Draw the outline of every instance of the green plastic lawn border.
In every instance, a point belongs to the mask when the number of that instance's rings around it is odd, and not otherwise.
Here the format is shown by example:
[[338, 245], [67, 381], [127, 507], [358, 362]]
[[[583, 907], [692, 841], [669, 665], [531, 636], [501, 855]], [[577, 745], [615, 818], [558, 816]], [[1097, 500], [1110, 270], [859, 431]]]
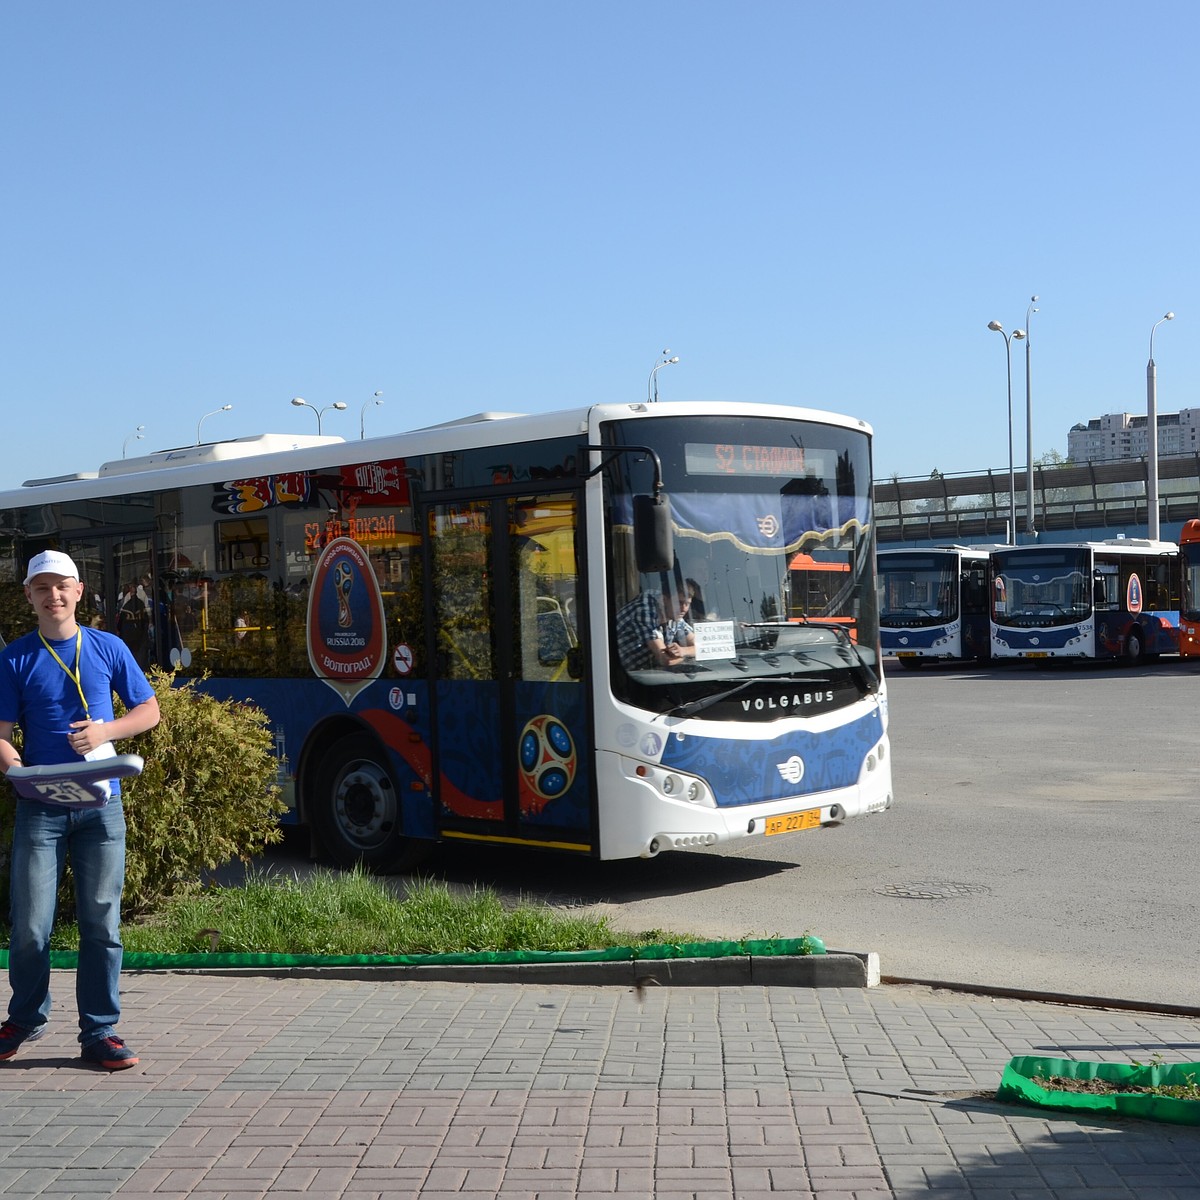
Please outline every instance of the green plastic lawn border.
[[[390, 955], [338, 955], [205, 952], [178, 954], [125, 952], [122, 966], [127, 970], [181, 969], [378, 966], [516, 965], [546, 963], [581, 963], [650, 960], [720, 958], [738, 956], [798, 956], [826, 954], [824, 942], [816, 936], [809, 935], [794, 939], [773, 939], [664, 944], [574, 951], [486, 951], [459, 953]], [[77, 967], [77, 951], [51, 951], [51, 967], [64, 969]], [[7, 967], [8, 951], [0, 951], [0, 967]]]
[[1080, 1114], [1130, 1117], [1182, 1125], [1200, 1125], [1200, 1101], [1142, 1093], [1118, 1092], [1091, 1094], [1050, 1089], [1034, 1082], [1034, 1078], [1099, 1079], [1128, 1086], [1186, 1085], [1200, 1077], [1200, 1063], [1148, 1064], [1131, 1065], [1027, 1056], [1013, 1057], [1004, 1070], [996, 1098], [1056, 1111]]

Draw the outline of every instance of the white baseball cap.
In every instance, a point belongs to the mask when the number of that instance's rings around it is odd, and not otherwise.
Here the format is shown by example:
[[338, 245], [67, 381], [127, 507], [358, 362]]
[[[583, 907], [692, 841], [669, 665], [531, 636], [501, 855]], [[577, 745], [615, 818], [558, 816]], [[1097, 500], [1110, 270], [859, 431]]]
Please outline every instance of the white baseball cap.
[[74, 561], [67, 555], [59, 551], [47, 550], [36, 555], [29, 563], [24, 583], [28, 585], [38, 574], [53, 574], [70, 578], [80, 579], [79, 571]]

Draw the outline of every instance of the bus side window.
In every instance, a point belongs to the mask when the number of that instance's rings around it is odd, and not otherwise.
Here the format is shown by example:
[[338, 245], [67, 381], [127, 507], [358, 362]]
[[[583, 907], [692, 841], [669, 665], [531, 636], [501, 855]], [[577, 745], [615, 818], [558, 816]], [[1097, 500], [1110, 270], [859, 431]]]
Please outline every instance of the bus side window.
[[1146, 572], [1146, 596], [1145, 605], [1148, 610], [1163, 610], [1177, 607], [1171, 603], [1169, 569], [1165, 563], [1159, 562]]
[[562, 682], [579, 677], [578, 635], [574, 621], [578, 570], [576, 531], [578, 497], [572, 493], [544, 493], [508, 501], [509, 553], [512, 575], [509, 589], [513, 604], [512, 642], [518, 679]]
[[226, 573], [251, 573], [264, 571], [270, 564], [269, 551], [268, 523], [265, 517], [220, 521], [216, 525], [216, 552], [219, 571]]

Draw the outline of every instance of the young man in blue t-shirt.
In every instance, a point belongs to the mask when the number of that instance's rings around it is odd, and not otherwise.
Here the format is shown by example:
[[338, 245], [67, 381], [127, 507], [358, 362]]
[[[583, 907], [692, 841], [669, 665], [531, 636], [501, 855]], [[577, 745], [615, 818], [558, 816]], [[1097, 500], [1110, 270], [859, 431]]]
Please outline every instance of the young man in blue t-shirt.
[[[119, 1036], [120, 902], [125, 866], [125, 823], [118, 780], [113, 779], [110, 799], [102, 807], [79, 807], [18, 798], [11, 864], [11, 937], [8, 968], [12, 994], [7, 1019], [0, 1027], [0, 1061], [12, 1058], [23, 1043], [43, 1036], [50, 1013], [50, 942], [58, 887], [67, 858], [72, 863], [80, 941], [76, 985], [82, 1058], [86, 1062], [112, 1070], [136, 1066], [138, 1058]], [[120, 637], [76, 623], [76, 609], [84, 591], [75, 562], [60, 551], [45, 551], [31, 559], [23, 585], [37, 618], [38, 629], [10, 643], [0, 654], [0, 768], [61, 764], [112, 756], [112, 742], [149, 730], [159, 722], [159, 706], [152, 688]], [[112, 698], [114, 690], [128, 709], [124, 716], [115, 720]], [[18, 723], [23, 733], [23, 750], [19, 754], [10, 739]]]

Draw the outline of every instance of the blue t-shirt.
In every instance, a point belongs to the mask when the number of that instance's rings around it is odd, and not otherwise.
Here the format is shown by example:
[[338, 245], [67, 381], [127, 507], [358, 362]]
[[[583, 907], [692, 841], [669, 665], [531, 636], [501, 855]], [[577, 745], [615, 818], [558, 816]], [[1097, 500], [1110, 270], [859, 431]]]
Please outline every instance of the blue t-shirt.
[[[36, 630], [17, 639], [0, 652], [0, 721], [20, 723], [24, 738], [22, 761], [29, 766], [78, 762], [81, 758], [66, 742], [72, 723], [86, 719], [110, 721], [114, 719], [112, 696], [114, 690], [128, 709], [151, 699], [155, 692], [123, 641], [115, 635], [89, 627], [81, 627], [79, 674], [87, 712], [74, 679], [47, 649]], [[76, 638], [47, 641], [68, 669], [75, 669]], [[119, 786], [113, 781], [113, 795], [119, 794]]]

